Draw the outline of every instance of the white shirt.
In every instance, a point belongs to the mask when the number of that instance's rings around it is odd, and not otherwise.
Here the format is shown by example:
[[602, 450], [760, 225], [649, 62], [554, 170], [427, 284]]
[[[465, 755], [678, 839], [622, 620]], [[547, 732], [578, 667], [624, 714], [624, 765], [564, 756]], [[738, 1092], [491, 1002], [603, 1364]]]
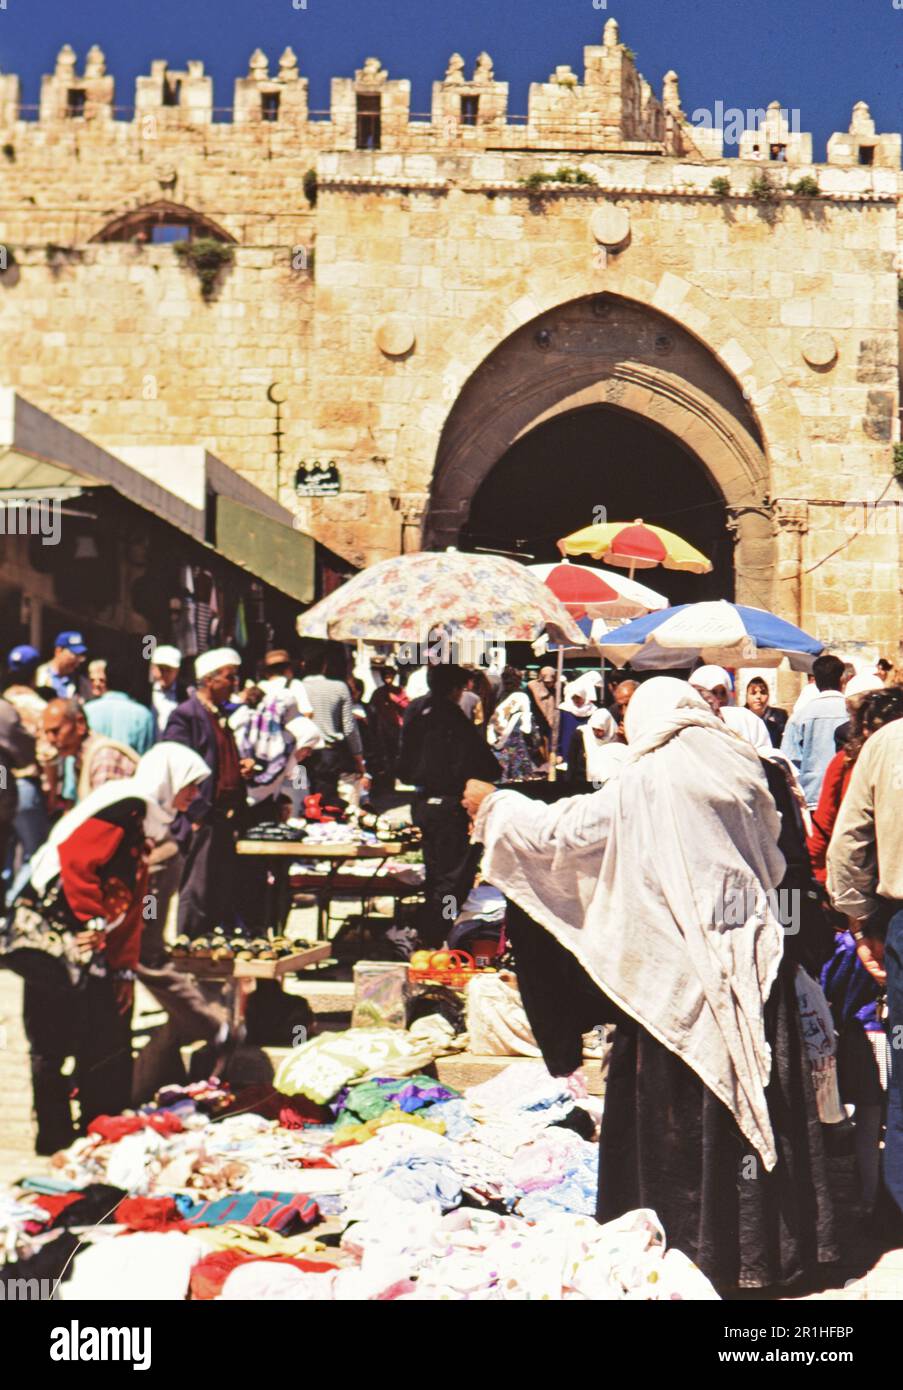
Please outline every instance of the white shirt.
[[153, 709], [159, 734], [163, 733], [170, 716], [180, 702], [178, 697], [175, 693], [175, 685], [166, 690], [154, 683], [151, 696]]

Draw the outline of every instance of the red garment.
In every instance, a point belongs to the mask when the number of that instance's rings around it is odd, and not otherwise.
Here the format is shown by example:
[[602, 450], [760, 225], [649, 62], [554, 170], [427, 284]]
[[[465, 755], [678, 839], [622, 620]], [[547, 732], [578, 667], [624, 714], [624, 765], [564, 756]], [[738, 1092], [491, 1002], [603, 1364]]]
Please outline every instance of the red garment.
[[82, 1191], [75, 1191], [67, 1194], [28, 1194], [28, 1202], [42, 1207], [48, 1214], [45, 1221], [32, 1220], [25, 1223], [25, 1231], [31, 1235], [41, 1233], [52, 1228], [61, 1212], [70, 1205], [81, 1200], [84, 1195]]
[[129, 903], [123, 920], [107, 936], [105, 946], [106, 961], [111, 970], [134, 969], [139, 962], [142, 925], [141, 909], [147, 883], [147, 868], [136, 847], [129, 857], [134, 863], [134, 878], [132, 884], [124, 883], [121, 877], [105, 885], [102, 873], [119, 851], [125, 834], [123, 826], [92, 816], [76, 828], [58, 847], [61, 883], [68, 904], [77, 919], [85, 923], [96, 917], [115, 919], [121, 913], [124, 903]]
[[117, 1224], [125, 1225], [132, 1231], [153, 1231], [186, 1230], [187, 1226], [183, 1220], [174, 1199], [169, 1196], [124, 1198], [115, 1211], [114, 1220]]
[[[261, 1261], [262, 1255], [233, 1250], [215, 1251], [202, 1258], [192, 1269], [190, 1279], [191, 1297], [196, 1300], [211, 1300], [218, 1297], [229, 1274], [242, 1264]], [[300, 1258], [288, 1258], [281, 1256], [270, 1256], [265, 1258], [267, 1264], [288, 1264], [307, 1273], [327, 1273], [339, 1266]]]
[[813, 815], [813, 830], [807, 841], [814, 876], [818, 882], [824, 884], [826, 880], [826, 856], [841, 804], [847, 790], [854, 766], [847, 758], [845, 751], [841, 750], [830, 761], [826, 770], [817, 807]]
[[215, 715], [207, 710], [207, 716], [211, 723], [216, 741], [217, 753], [217, 774], [215, 790], [215, 802], [217, 806], [228, 809], [241, 804], [243, 799], [243, 780], [241, 774], [239, 754], [232, 731]]
[[113, 1116], [105, 1115], [97, 1116], [88, 1126], [87, 1135], [98, 1135], [110, 1142], [116, 1142], [125, 1137], [146, 1128], [150, 1128], [163, 1135], [172, 1135], [182, 1132], [184, 1128], [181, 1120], [175, 1114], [166, 1111], [145, 1115], [126, 1116], [122, 1115]]

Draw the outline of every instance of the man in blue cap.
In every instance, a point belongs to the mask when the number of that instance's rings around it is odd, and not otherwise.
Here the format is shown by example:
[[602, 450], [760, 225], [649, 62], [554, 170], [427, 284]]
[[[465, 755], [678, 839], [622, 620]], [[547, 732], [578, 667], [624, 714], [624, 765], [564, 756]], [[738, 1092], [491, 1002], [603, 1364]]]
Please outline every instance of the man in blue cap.
[[92, 694], [90, 684], [86, 677], [76, 675], [86, 659], [87, 647], [80, 631], [66, 630], [58, 634], [55, 640], [53, 657], [38, 669], [36, 679], [37, 691], [48, 698], [70, 699], [77, 696], [83, 699], [90, 699]]

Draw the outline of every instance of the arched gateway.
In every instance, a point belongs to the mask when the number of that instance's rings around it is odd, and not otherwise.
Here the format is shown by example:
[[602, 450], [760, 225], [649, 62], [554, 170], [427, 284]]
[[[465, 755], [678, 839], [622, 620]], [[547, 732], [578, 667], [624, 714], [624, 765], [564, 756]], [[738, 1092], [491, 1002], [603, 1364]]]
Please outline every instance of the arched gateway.
[[651, 575], [675, 602], [724, 594], [759, 606], [774, 607], [775, 546], [769, 499], [769, 470], [761, 432], [742, 389], [718, 359], [684, 327], [650, 307], [612, 294], [600, 294], [559, 305], [523, 325], [488, 355], [464, 386], [447, 419], [440, 440], [425, 531], [426, 545], [515, 550], [551, 560], [556, 537], [593, 521], [595, 508], [605, 508], [610, 520], [647, 519], [680, 532], [712, 556], [716, 572], [706, 580], [671, 574]]

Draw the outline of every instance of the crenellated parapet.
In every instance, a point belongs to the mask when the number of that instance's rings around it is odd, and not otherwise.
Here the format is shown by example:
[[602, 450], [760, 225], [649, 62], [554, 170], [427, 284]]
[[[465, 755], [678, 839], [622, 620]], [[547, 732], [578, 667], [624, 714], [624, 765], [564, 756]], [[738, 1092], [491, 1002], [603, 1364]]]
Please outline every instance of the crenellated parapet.
[[860, 100], [853, 108], [850, 125], [847, 132], [831, 134], [827, 147], [827, 163], [847, 167], [869, 167], [899, 169], [901, 165], [901, 135], [897, 133], [878, 134], [868, 104]]
[[470, 78], [466, 78], [464, 59], [457, 53], [451, 56], [444, 79], [433, 84], [431, 117], [434, 135], [439, 142], [450, 145], [460, 143], [484, 147], [488, 138], [499, 139], [507, 120], [509, 85], [496, 80], [492, 60], [484, 51], [477, 59]]
[[[60, 50], [53, 73], [43, 77], [37, 127], [54, 134], [99, 132], [101, 142], [115, 129], [118, 149], [128, 144], [133, 129], [141, 142], [161, 134], [171, 144], [182, 131], [225, 152], [231, 141], [266, 138], [271, 149], [312, 159], [320, 152], [385, 151], [394, 154], [456, 154], [469, 152], [657, 155], [694, 163], [720, 162], [736, 140], [740, 160], [801, 166], [812, 164], [812, 135], [799, 130], [799, 111], [779, 104], [744, 112], [715, 103], [712, 110], [683, 111], [677, 72], [667, 71], [658, 95], [638, 69], [635, 54], [622, 40], [616, 19], [609, 18], [599, 43], [584, 47], [582, 74], [559, 64], [544, 82], [530, 84], [526, 115], [509, 111], [509, 84], [498, 77], [490, 55], [481, 52], [471, 67], [458, 52], [451, 55], [443, 79], [433, 82], [430, 112], [411, 112], [411, 82], [391, 76], [377, 57], [368, 57], [353, 76], [332, 79], [329, 111], [310, 110], [309, 85], [294, 51], [286, 47], [275, 65], [260, 48], [251, 54], [246, 75], [236, 78], [231, 108], [215, 107], [213, 82], [199, 59], [173, 70], [163, 58], [151, 62], [149, 74], [137, 78], [133, 107], [116, 106], [114, 84], [100, 47], [91, 47], [79, 72], [77, 55], [68, 43]], [[831, 135], [827, 164], [889, 170], [900, 169], [901, 135], [877, 133], [867, 104], [858, 102], [848, 131]], [[36, 123], [23, 120], [18, 77], [0, 73], [0, 126], [9, 133], [18, 121], [20, 140], [27, 140]]]
[[234, 95], [234, 121], [236, 125], [261, 124], [289, 126], [293, 128], [303, 127], [308, 122], [308, 79], [300, 77], [297, 56], [288, 46], [281, 55], [277, 73], [270, 74], [268, 57], [258, 48], [251, 57], [247, 77], [236, 79]]
[[151, 75], [136, 78], [135, 119], [139, 121], [149, 116], [173, 125], [184, 124], [199, 126], [209, 125], [213, 118], [213, 79], [204, 75], [204, 64], [200, 61], [189, 61], [184, 71], [170, 69], [165, 60], [155, 60], [151, 65]]
[[59, 52], [53, 75], [44, 75], [42, 81], [39, 114], [41, 122], [70, 121], [103, 123], [112, 120], [115, 88], [114, 78], [106, 73], [105, 56], [96, 44], [88, 52], [82, 74], [78, 75], [76, 53], [67, 43]]
[[772, 101], [763, 114], [755, 113], [758, 117], [753, 125], [742, 132], [739, 142], [739, 156], [743, 160], [785, 163], [789, 165], [807, 165], [813, 163], [812, 134], [799, 131], [796, 127], [795, 112], [790, 112], [777, 101]]

